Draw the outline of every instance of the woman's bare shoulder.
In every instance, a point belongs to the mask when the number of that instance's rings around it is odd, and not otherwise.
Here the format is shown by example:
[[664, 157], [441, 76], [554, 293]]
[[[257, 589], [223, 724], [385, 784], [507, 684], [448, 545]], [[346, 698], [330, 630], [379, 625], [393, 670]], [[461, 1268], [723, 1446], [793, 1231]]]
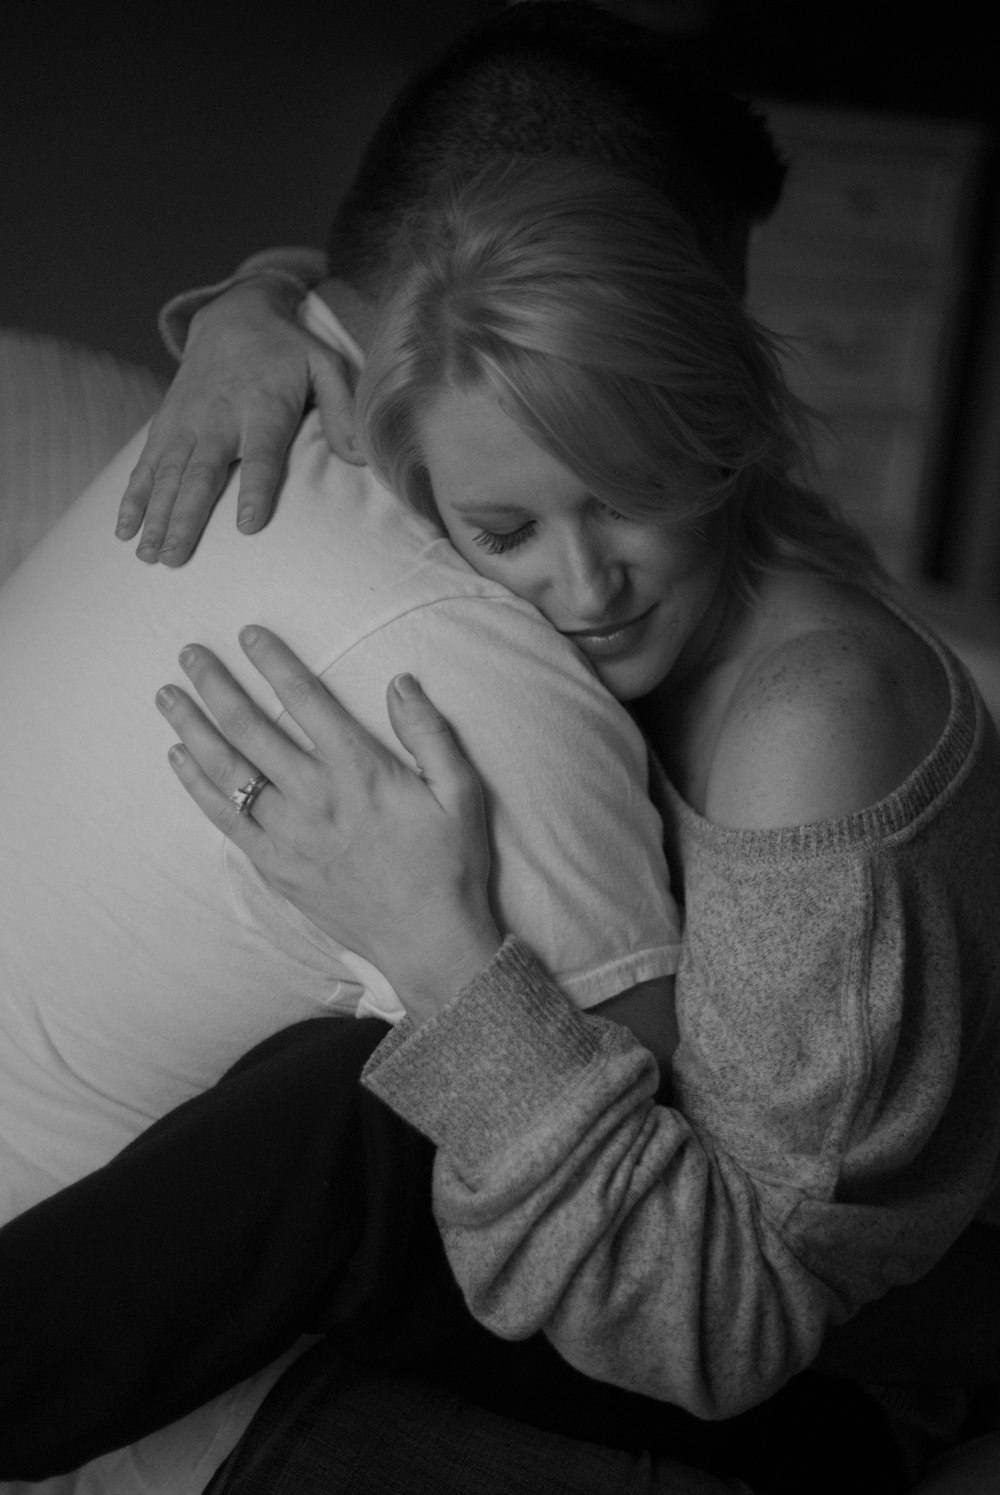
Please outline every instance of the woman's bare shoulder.
[[934, 746], [948, 718], [948, 683], [938, 657], [916, 633], [872, 596], [810, 578], [779, 583], [751, 636], [720, 724], [705, 791], [705, 814], [718, 825], [751, 829], [796, 825], [850, 814], [875, 804], [900, 785]]

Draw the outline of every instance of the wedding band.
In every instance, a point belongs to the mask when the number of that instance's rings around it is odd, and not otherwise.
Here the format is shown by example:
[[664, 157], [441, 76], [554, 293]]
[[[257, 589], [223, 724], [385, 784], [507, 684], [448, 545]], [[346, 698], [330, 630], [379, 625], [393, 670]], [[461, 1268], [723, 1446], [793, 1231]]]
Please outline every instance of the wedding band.
[[233, 792], [229, 798], [239, 814], [249, 815], [256, 800], [262, 791], [271, 781], [262, 773], [257, 773], [247, 784]]

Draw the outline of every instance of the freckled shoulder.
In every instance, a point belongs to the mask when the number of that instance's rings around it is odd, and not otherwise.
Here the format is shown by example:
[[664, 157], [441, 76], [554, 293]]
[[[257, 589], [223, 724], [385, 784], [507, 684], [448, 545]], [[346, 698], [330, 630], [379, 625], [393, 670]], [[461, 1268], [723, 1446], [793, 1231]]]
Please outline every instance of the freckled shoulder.
[[875, 601], [867, 598], [805, 617], [801, 626], [780, 631], [751, 659], [732, 694], [719, 730], [706, 787], [705, 812], [714, 823], [734, 828], [755, 829], [803, 824], [847, 815], [873, 805], [897, 788], [932, 749], [948, 719], [948, 692], [945, 674], [933, 651], [903, 623]]

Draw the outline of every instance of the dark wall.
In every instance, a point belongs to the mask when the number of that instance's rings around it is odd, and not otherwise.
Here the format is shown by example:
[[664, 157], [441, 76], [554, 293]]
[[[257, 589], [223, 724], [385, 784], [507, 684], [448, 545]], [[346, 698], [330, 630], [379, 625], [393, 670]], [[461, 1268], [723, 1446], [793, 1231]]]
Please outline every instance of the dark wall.
[[[504, 0], [329, 0], [324, 4], [274, 5], [258, 20], [247, 6], [123, 7], [8, 7], [0, 40], [0, 324], [57, 332], [166, 368], [153, 323], [157, 307], [174, 290], [219, 276], [250, 251], [275, 243], [322, 242], [332, 206], [347, 181], [365, 138], [400, 81], [426, 53]], [[992, 45], [986, 45], [982, 6], [955, 0], [946, 8], [866, 0], [616, 0], [620, 10], [698, 39], [730, 82], [750, 92], [973, 117], [996, 107]]]
[[155, 310], [171, 292], [222, 275], [248, 252], [278, 243], [323, 243], [332, 206], [347, 182], [363, 142], [401, 80], [422, 57], [469, 22], [495, 8], [488, 0], [336, 0], [323, 6], [271, 7], [265, 23], [241, 5], [200, 15], [198, 6], [166, 10], [138, 4], [102, 22], [101, 7], [66, 8], [55, 14], [32, 6], [30, 23], [5, 20], [0, 48], [0, 324], [63, 334], [165, 369], [170, 365], [155, 334]]
[[991, 10], [979, 0], [948, 0], [947, 4], [917, 3], [913, 0], [705, 0], [705, 32], [711, 34], [716, 57], [732, 78], [753, 90], [789, 98], [914, 114], [976, 119], [996, 118], [998, 101]]

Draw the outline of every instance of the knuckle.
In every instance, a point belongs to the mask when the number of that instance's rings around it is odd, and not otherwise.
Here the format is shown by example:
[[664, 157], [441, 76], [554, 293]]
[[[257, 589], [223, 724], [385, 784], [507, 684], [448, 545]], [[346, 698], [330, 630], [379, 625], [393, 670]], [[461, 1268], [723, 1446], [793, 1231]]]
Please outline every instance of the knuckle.
[[[169, 395], [151, 421], [144, 444], [139, 457], [140, 464], [150, 465], [158, 460], [169, 441], [170, 418]], [[168, 434], [164, 435], [165, 430]]]
[[255, 708], [249, 702], [239, 702], [227, 707], [221, 720], [222, 724], [227, 735], [237, 739], [243, 739], [251, 735], [257, 725], [258, 720]]
[[288, 677], [283, 687], [289, 708], [306, 707], [326, 694], [324, 690], [313, 677], [301, 671], [293, 671]]
[[228, 469], [229, 460], [207, 455], [197, 455], [191, 459], [184, 470], [184, 486], [189, 489], [196, 487], [209, 487], [221, 482]]
[[246, 449], [242, 458], [242, 464], [244, 475], [249, 468], [257, 475], [269, 475], [278, 471], [283, 462], [283, 454], [278, 453], [273, 449], [256, 445]]
[[147, 459], [141, 458], [131, 473], [125, 491], [125, 500], [129, 499], [133, 494], [147, 486], [153, 480], [153, 466]]
[[155, 475], [153, 479], [154, 487], [157, 493], [161, 492], [164, 487], [174, 488], [182, 479], [187, 468], [187, 457], [164, 457], [156, 466]]

